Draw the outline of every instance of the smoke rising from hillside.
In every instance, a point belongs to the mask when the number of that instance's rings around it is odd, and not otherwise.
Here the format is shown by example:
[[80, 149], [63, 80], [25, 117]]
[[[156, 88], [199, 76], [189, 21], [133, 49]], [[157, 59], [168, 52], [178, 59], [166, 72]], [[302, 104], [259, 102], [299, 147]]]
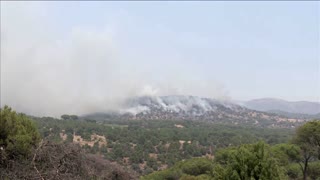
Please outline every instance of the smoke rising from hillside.
[[168, 59], [164, 59], [160, 62], [153, 56], [130, 57], [126, 56], [128, 50], [119, 43], [117, 38], [121, 36], [113, 27], [106, 24], [104, 28], [88, 27], [74, 27], [65, 34], [57, 32], [45, 5], [38, 3], [1, 3], [1, 106], [6, 104], [19, 111], [35, 115], [58, 116], [64, 113], [81, 114], [120, 108], [120, 102], [128, 97], [146, 95], [192, 95], [216, 98], [228, 98], [222, 85], [215, 80], [200, 73], [201, 70], [181, 60], [177, 60], [167, 54]]

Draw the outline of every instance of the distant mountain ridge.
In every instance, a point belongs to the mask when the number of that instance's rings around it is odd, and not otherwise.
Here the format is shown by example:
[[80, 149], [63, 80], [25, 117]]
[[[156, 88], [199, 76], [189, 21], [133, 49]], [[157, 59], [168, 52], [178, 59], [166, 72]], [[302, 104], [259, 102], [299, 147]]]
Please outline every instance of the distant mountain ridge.
[[87, 115], [86, 117], [97, 118], [100, 120], [107, 119], [127, 119], [150, 120], [192, 120], [223, 123], [251, 125], [265, 127], [293, 127], [306, 121], [305, 119], [289, 118], [281, 115], [253, 110], [247, 108], [228, 101], [223, 101], [214, 99], [197, 97], [198, 96], [141, 96], [139, 97], [134, 97], [129, 99], [123, 103], [123, 108], [117, 112], [108, 112], [104, 113]]
[[271, 110], [266, 112], [271, 113], [284, 116], [290, 118], [308, 119], [320, 119], [320, 113], [314, 114], [309, 114], [293, 113], [283, 111], [275, 110]]
[[278, 111], [290, 113], [301, 114], [313, 115], [318, 114], [320, 113], [320, 103], [315, 102], [301, 101], [292, 102], [283, 100], [281, 99], [268, 98], [264, 98], [262, 99], [257, 99], [249, 101], [243, 103], [244, 106], [248, 108], [260, 111], [270, 112], [271, 111], [276, 112]]

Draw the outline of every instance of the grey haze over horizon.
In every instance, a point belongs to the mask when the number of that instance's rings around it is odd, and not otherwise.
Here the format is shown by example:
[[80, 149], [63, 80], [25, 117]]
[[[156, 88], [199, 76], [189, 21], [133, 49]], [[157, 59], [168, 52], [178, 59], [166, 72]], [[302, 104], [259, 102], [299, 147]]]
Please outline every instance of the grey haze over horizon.
[[43, 116], [58, 116], [64, 113], [82, 114], [120, 108], [122, 102], [129, 97], [138, 96], [189, 95], [231, 101], [245, 101], [268, 97], [294, 101], [307, 101], [320, 102], [319, 12], [319, 2], [170, 2], [1, 2], [1, 106], [8, 104], [18, 111]]

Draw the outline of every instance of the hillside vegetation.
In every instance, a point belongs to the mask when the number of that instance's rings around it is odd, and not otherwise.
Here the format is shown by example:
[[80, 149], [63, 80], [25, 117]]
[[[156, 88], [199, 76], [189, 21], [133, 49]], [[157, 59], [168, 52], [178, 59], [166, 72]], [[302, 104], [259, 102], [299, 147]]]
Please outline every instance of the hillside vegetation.
[[40, 133], [45, 137], [50, 135], [49, 139], [58, 142], [65, 142], [79, 144], [89, 153], [99, 154], [108, 159], [129, 167], [141, 174], [145, 174], [166, 168], [181, 160], [193, 157], [208, 157], [213, 158], [215, 152], [218, 148], [222, 148], [240, 145], [244, 143], [253, 143], [260, 140], [263, 140], [270, 144], [283, 143], [288, 141], [291, 137], [294, 131], [289, 129], [278, 129], [256, 128], [249, 126], [241, 126], [229, 125], [191, 121], [157, 120], [113, 120], [105, 121], [79, 120], [64, 120], [49, 118], [34, 118], [38, 125]]
[[4, 107], [1, 111], [1, 125], [0, 130], [1, 134], [1, 179], [135, 179], [139, 177], [143, 179], [289, 179], [315, 179], [319, 178], [320, 126], [320, 121], [311, 121], [299, 127], [296, 131], [284, 128], [261, 128], [250, 126], [231, 125], [207, 122], [166, 120], [125, 120], [113, 119], [102, 121], [80, 118], [75, 115], [63, 115], [60, 119], [49, 117], [30, 117], [14, 112], [8, 107]]
[[50, 141], [49, 138], [45, 138], [40, 141], [40, 136], [33, 121], [25, 115], [17, 113], [10, 108], [6, 106], [0, 110], [0, 179], [10, 179], [14, 180], [19, 179], [29, 180], [42, 179], [111, 179], [127, 180], [132, 179], [137, 179], [135, 172], [124, 168], [117, 164], [96, 155], [86, 153], [81, 147], [71, 143], [58, 143]]
[[184, 161], [177, 163], [172, 167], [168, 169], [150, 174], [142, 177], [142, 179], [169, 179], [189, 179], [237, 180], [249, 180], [253, 179], [257, 180], [264, 179], [301, 179], [308, 180], [306, 179], [319, 180], [320, 178], [320, 120], [316, 120], [307, 123], [297, 129], [295, 134], [292, 139], [291, 143], [276, 144], [271, 146], [261, 141], [253, 144], [243, 144], [239, 146], [230, 147], [218, 150], [213, 161], [208, 159], [193, 159]]

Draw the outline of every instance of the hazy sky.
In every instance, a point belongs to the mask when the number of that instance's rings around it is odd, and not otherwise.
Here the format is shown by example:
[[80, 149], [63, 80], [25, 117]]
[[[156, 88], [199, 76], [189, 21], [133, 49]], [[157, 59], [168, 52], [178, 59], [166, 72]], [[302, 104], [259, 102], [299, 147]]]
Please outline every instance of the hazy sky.
[[237, 100], [244, 100], [267, 97], [280, 98], [292, 101], [308, 100], [320, 102], [320, 2], [147, 2], [97, 2], [1, 2], [1, 105], [8, 104], [19, 110], [37, 114], [54, 115], [65, 112], [80, 113], [106, 109], [114, 106], [119, 99], [135, 95], [159, 95], [182, 94]]

